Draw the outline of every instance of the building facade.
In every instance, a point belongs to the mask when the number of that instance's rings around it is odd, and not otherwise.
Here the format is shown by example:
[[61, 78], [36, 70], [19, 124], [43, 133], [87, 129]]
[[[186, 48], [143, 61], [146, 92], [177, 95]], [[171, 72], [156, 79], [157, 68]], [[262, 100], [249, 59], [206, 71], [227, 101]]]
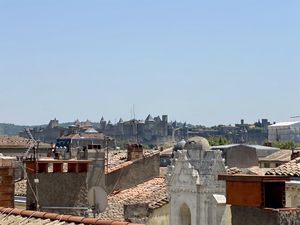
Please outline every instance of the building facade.
[[206, 139], [199, 137], [195, 138], [189, 139], [183, 150], [178, 150], [177, 155], [167, 175], [170, 198], [170, 224], [175, 225], [217, 225], [224, 224], [222, 221], [226, 206], [225, 193], [225, 183], [222, 181], [218, 181], [218, 174], [222, 174], [226, 173], [225, 167], [221, 156], [221, 152], [209, 150], [209, 145]]
[[269, 126], [268, 129], [268, 138], [269, 142], [280, 141], [293, 141], [297, 143], [300, 143], [300, 122], [298, 121], [296, 122], [280, 122]]

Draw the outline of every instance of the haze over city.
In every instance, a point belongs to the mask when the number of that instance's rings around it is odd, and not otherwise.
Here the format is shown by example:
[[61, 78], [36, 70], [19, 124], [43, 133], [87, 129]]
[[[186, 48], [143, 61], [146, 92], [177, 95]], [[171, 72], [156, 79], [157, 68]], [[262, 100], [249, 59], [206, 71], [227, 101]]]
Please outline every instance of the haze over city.
[[115, 122], [120, 118], [130, 119], [132, 106], [135, 105], [136, 118], [144, 119], [150, 112], [153, 116], [167, 114], [170, 120], [185, 121], [189, 123], [206, 125], [233, 124], [243, 118], [249, 123], [266, 117], [271, 121], [289, 121], [290, 117], [300, 114], [298, 86], [300, 82], [300, 18], [298, 1], [215, 1], [211, 2], [195, 1], [152, 1], [106, 1], [71, 1], [0, 1], [0, 77], [1, 83], [0, 96], [0, 122], [7, 122], [19, 124], [43, 124], [56, 117], [60, 122], [79, 120], [99, 121], [102, 116]]

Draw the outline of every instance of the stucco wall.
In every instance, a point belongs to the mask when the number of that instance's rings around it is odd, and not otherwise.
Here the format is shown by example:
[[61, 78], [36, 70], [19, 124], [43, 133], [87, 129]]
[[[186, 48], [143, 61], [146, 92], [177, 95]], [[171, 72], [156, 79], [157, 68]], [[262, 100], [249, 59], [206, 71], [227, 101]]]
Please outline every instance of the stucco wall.
[[153, 210], [153, 211], [149, 217], [147, 224], [148, 225], [169, 225], [170, 209], [170, 205], [168, 204], [160, 208]]
[[252, 207], [232, 206], [231, 205], [232, 219], [232, 225], [252, 225], [256, 224], [263, 225], [298, 225], [300, 222], [300, 211], [292, 210], [286, 210], [282, 211], [274, 210], [273, 211], [269, 210], [265, 210], [257, 208]]
[[240, 145], [229, 148], [228, 148], [226, 152], [226, 164], [229, 168], [233, 167], [246, 168], [254, 166], [258, 166], [258, 160], [256, 150], [253, 148], [241, 145]]
[[[43, 211], [53, 212], [67, 214], [71, 214], [78, 215], [83, 211], [72, 210], [46, 209], [42, 207], [56, 207], [54, 206], [63, 207], [84, 207], [88, 206], [87, 197], [87, 185], [86, 183], [87, 173], [38, 173], [36, 177], [40, 180], [37, 186], [39, 204]], [[27, 209], [32, 209], [32, 202], [34, 205], [35, 201], [32, 191], [30, 187], [27, 182]], [[28, 173], [28, 181], [34, 190], [35, 188], [34, 179], [35, 175], [31, 173]]]
[[114, 171], [106, 175], [106, 193], [110, 193], [114, 190], [121, 190], [132, 187], [136, 185], [146, 181], [154, 177], [159, 176], [160, 172], [160, 157], [159, 153], [145, 158], [135, 161], [131, 164], [127, 166]]

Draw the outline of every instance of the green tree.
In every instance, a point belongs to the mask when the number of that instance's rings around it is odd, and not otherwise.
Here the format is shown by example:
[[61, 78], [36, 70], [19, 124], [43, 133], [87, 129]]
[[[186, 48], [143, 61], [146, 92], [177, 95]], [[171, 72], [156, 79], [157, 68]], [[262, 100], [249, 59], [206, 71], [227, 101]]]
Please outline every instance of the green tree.
[[220, 136], [209, 136], [207, 139], [209, 143], [211, 146], [222, 145], [230, 144], [230, 141], [224, 137]]
[[278, 141], [272, 142], [272, 146], [275, 147], [282, 149], [292, 149], [300, 146], [298, 145], [300, 144], [296, 144], [294, 141], [288, 140], [290, 141]]

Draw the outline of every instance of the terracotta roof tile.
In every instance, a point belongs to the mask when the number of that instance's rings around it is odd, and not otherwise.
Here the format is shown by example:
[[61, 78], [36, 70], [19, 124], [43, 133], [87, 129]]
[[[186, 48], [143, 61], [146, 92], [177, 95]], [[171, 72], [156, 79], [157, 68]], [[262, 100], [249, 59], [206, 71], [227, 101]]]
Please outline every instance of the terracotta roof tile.
[[15, 183], [15, 195], [22, 196], [26, 196], [27, 182], [26, 184], [27, 180], [24, 179]]
[[164, 177], [157, 177], [150, 180], [131, 188], [122, 191], [116, 192], [108, 196], [108, 206], [105, 212], [99, 214], [99, 218], [108, 219], [114, 218], [120, 220], [124, 220], [124, 205], [129, 204], [133, 204], [148, 203], [150, 208], [157, 208], [162, 206], [168, 202], [166, 199], [168, 195], [167, 192], [166, 182]]
[[83, 224], [106, 225], [138, 225], [132, 223], [113, 220], [102, 220], [98, 218], [88, 218], [76, 216], [67, 215], [63, 215], [52, 213], [40, 212], [36, 211], [22, 210], [14, 208], [5, 208], [1, 207], [0, 210], [0, 225], [8, 224], [12, 225], [27, 224], [48, 224], [46, 225], [53, 224]]
[[231, 174], [232, 175], [242, 173], [242, 170], [237, 167], [234, 167], [227, 169], [227, 174]]
[[[20, 147], [20, 146], [24, 147], [28, 147], [29, 144], [31, 140], [29, 139], [17, 136], [14, 136], [0, 135], [0, 148], [9, 147]], [[41, 142], [39, 145], [39, 147], [43, 148], [44, 147], [50, 147], [50, 144], [45, 143]]]
[[260, 162], [265, 161], [270, 161], [283, 162], [287, 162], [291, 160], [292, 150], [280, 150], [276, 152], [275, 152], [272, 154], [265, 157], [259, 159]]
[[300, 176], [300, 157], [299, 157], [295, 159], [278, 167], [272, 169], [266, 172], [266, 175], [275, 175], [292, 176]]
[[[119, 169], [129, 165], [133, 163], [133, 161], [127, 161], [127, 150], [117, 150], [113, 151], [109, 151], [108, 173], [112, 172]], [[145, 158], [150, 157], [156, 154], [159, 154], [159, 151], [148, 150], [144, 150], [144, 156]], [[105, 171], [107, 172], [106, 168]]]

